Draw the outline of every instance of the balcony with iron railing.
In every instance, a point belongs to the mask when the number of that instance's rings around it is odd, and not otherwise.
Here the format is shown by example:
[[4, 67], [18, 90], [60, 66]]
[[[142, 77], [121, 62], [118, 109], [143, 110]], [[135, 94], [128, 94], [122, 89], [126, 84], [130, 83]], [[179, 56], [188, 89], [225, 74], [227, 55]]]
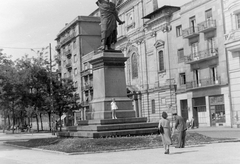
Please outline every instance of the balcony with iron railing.
[[201, 79], [197, 81], [186, 82], [186, 90], [198, 89], [199, 88], [209, 87], [221, 85], [221, 80], [220, 75], [219, 77], [213, 78], [209, 78]]
[[84, 91], [89, 90], [93, 88], [93, 83], [92, 82], [88, 82], [84, 84], [82, 90]]
[[56, 47], [56, 51], [58, 47], [59, 50], [63, 45], [64, 45], [71, 41], [72, 39], [76, 37], [76, 33], [75, 32], [71, 34], [66, 36], [60, 41]]
[[62, 53], [66, 56], [68, 57], [66, 58], [71, 58], [71, 50], [69, 49], [67, 50], [66, 50]]
[[191, 28], [184, 29], [182, 32], [182, 36], [185, 38], [191, 38], [197, 36], [199, 36], [198, 27], [189, 27]]
[[209, 49], [205, 49], [207, 50], [200, 51], [196, 53], [193, 53], [188, 56], [185, 56], [185, 63], [187, 64], [191, 64], [202, 61], [212, 59], [210, 58], [214, 58], [218, 57], [218, 48], [211, 48]]
[[69, 70], [73, 69], [72, 68], [72, 64], [70, 60], [66, 65], [66, 68]]
[[203, 22], [198, 24], [198, 28], [199, 32], [203, 32], [204, 33], [214, 30], [216, 30], [216, 20], [207, 20]]
[[93, 72], [91, 68], [87, 68], [89, 69], [86, 69], [81, 72], [81, 76], [84, 76], [91, 75]]

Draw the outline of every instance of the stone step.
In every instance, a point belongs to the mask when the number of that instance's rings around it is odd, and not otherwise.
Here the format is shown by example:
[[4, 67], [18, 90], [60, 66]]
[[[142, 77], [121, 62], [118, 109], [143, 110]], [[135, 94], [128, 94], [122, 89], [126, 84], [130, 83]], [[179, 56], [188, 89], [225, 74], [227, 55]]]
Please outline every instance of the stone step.
[[120, 136], [131, 136], [152, 134], [156, 134], [157, 132], [157, 127], [155, 128], [136, 129], [121, 130], [113, 131], [105, 131], [101, 132], [87, 131], [69, 132], [60, 132], [57, 134], [59, 138], [60, 137], [71, 137], [88, 138], [99, 138], [103, 137]]
[[139, 123], [132, 123], [116, 124], [99, 125], [77, 126], [75, 126], [67, 127], [66, 131], [98, 131], [98, 132], [102, 131], [106, 131], [121, 130], [132, 129], [149, 128], [154, 128], [158, 126], [158, 123], [151, 123], [141, 122]]
[[125, 118], [113, 119], [95, 120], [88, 120], [78, 121], [78, 124], [79, 126], [84, 125], [96, 125], [96, 124], [100, 125], [113, 124], [117, 124], [132, 123], [147, 122], [147, 117], [142, 117], [138, 118], [132, 117], [134, 118]]

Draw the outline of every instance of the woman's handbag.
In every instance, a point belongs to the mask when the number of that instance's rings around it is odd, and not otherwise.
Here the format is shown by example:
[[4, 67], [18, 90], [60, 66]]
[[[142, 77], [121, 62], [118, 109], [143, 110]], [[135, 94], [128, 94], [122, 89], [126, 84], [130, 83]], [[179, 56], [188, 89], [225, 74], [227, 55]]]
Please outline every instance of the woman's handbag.
[[164, 134], [164, 130], [162, 126], [162, 124], [158, 130], [158, 134]]

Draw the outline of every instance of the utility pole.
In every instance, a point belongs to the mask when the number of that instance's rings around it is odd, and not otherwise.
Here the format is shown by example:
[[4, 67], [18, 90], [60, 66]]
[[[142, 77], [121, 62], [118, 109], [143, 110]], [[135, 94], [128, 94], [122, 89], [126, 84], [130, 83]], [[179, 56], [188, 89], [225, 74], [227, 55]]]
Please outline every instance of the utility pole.
[[[52, 85], [52, 63], [51, 48], [51, 43], [49, 43], [49, 52], [50, 66], [50, 102], [51, 100], [50, 105], [50, 113], [53, 113], [53, 100]], [[53, 118], [53, 116], [51, 121], [53, 122], [54, 121]], [[50, 127], [52, 130], [51, 124]]]

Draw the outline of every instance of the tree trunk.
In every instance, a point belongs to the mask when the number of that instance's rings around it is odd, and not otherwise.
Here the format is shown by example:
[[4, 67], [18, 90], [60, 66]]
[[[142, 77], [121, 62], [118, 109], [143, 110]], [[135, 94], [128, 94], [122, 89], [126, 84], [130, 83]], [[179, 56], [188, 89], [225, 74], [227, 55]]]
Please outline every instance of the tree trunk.
[[3, 132], [4, 134], [7, 126], [6, 125], [7, 121], [6, 120], [6, 115], [4, 110], [4, 123]]
[[13, 122], [12, 134], [13, 133], [14, 133], [15, 119], [14, 106], [14, 101], [12, 104], [12, 112], [13, 116], [12, 114]]
[[60, 131], [62, 131], [62, 120], [61, 119], [62, 113], [60, 111], [59, 116], [59, 120], [60, 118], [59, 122], [61, 123], [59, 123]]
[[11, 125], [10, 118], [9, 114], [7, 115], [8, 121], [8, 127], [12, 126]]
[[51, 120], [51, 112], [48, 112], [48, 116], [49, 126], [49, 130], [52, 131], [51, 122], [54, 120]]
[[37, 128], [37, 132], [39, 132], [39, 123], [38, 114], [34, 115], [36, 116], [36, 120]]
[[42, 117], [42, 113], [40, 113], [40, 117], [41, 129], [43, 132], [43, 126]]

